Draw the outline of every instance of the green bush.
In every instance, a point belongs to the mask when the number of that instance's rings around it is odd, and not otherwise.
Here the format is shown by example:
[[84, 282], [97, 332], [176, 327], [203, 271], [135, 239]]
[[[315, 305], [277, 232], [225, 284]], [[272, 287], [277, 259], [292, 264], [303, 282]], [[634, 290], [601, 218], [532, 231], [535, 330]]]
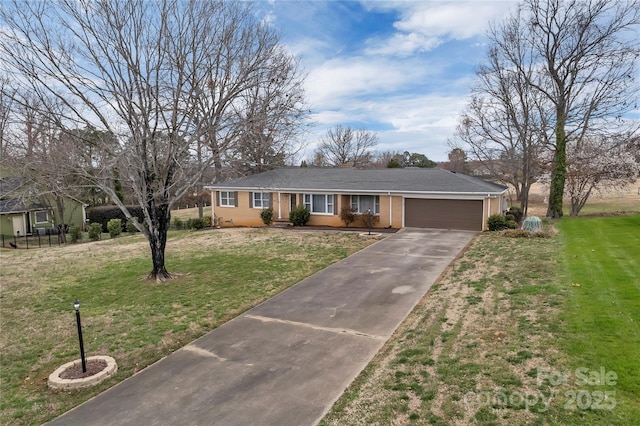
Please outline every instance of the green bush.
[[82, 230], [80, 226], [72, 226], [69, 231], [70, 242], [73, 243], [77, 243], [78, 241], [82, 241]]
[[131, 218], [133, 219], [127, 221], [126, 226], [126, 231], [131, 235], [132, 235], [139, 231], [138, 230], [135, 225], [135, 224], [137, 221], [137, 219], [135, 218]]
[[261, 210], [260, 215], [261, 219], [266, 226], [272, 225], [271, 224], [273, 220], [273, 212], [274, 214], [273, 208], [269, 208]]
[[507, 218], [506, 223], [507, 228], [510, 229], [517, 229], [518, 227], [518, 225], [516, 221], [511, 219]]
[[193, 228], [197, 230], [205, 228], [204, 227], [204, 223], [203, 219], [197, 218], [196, 218], [192, 220], [192, 224]]
[[[99, 206], [87, 209], [88, 220], [92, 223], [101, 223], [102, 227], [102, 232], [108, 232], [107, 224], [110, 219], [121, 219], [122, 223], [126, 222], [126, 217], [119, 207], [115, 206]], [[126, 206], [127, 209], [133, 217], [137, 218], [139, 223], [144, 223], [144, 214], [140, 206]]]
[[120, 235], [122, 231], [122, 220], [120, 219], [111, 219], [107, 224], [107, 228], [111, 238], [114, 238]]
[[208, 228], [212, 226], [212, 217], [207, 215], [205, 216], [204, 216], [202, 220], [204, 225], [204, 227], [206, 227]]
[[290, 222], [295, 226], [303, 226], [309, 221], [310, 217], [310, 211], [303, 205], [299, 205], [291, 211], [289, 217]]
[[518, 224], [521, 224], [523, 219], [523, 212], [521, 208], [516, 206], [512, 206], [508, 211], [507, 215], [508, 215], [512, 216], [514, 221]]
[[102, 224], [100, 223], [94, 222], [89, 225], [89, 231], [88, 229], [89, 238], [93, 241], [97, 241], [101, 239], [102, 229]]
[[182, 220], [182, 219], [176, 217], [173, 221], [173, 225], [174, 229], [178, 230], [182, 230], [184, 227], [184, 223]]
[[509, 228], [506, 217], [500, 214], [492, 214], [488, 219], [488, 229], [491, 231], [498, 231]]
[[185, 221], [184, 228], [187, 229], [192, 229], [194, 226], [193, 221], [195, 221], [191, 218], [189, 218]]

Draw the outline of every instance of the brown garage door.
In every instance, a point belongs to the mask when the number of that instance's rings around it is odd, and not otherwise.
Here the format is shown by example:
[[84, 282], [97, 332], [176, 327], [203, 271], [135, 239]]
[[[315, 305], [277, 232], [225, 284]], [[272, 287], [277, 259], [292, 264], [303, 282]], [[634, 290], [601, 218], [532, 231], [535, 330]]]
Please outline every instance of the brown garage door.
[[405, 201], [405, 227], [435, 228], [469, 230], [482, 230], [483, 213], [483, 204], [482, 200], [449, 200], [427, 199], [413, 199], [407, 198]]

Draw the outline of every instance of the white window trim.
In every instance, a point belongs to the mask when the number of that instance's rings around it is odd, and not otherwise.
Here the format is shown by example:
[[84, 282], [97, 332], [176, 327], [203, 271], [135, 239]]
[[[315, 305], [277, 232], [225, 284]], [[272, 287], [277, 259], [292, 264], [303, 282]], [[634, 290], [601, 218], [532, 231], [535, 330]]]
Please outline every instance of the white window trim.
[[356, 214], [365, 214], [368, 212], [364, 211], [360, 211], [360, 197], [363, 196], [368, 197], [370, 196], [375, 197], [374, 200], [374, 210], [378, 210], [373, 212], [373, 215], [380, 215], [380, 196], [378, 195], [362, 195], [358, 194], [356, 195], [351, 195], [350, 200], [350, 206], [353, 207], [354, 205], [354, 197], [357, 197], [357, 209]]
[[[328, 194], [324, 193], [320, 194], [304, 193], [303, 196], [303, 205], [308, 208], [311, 214], [316, 215], [324, 215], [331, 216], [335, 214], [335, 205], [336, 197], [332, 194]], [[326, 212], [313, 212], [313, 195], [323, 195], [325, 199], [324, 206]], [[330, 205], [332, 212], [328, 212]], [[329, 197], [331, 197], [331, 201], [329, 204]], [[307, 202], [307, 197], [309, 197], [309, 202]]]
[[[230, 197], [229, 194], [235, 194], [235, 191], [220, 191], [220, 196], [219, 194], [220, 199], [219, 206], [222, 207], [235, 207], [235, 201], [236, 203], [235, 197]], [[228, 204], [224, 204], [224, 199], [222, 194], [227, 194], [226, 200]], [[229, 203], [231, 199], [233, 201], [230, 205]]]
[[[252, 201], [252, 205], [254, 209], [261, 209], [259, 210], [267, 209], [271, 207], [269, 204], [270, 198], [270, 193], [268, 192], [253, 192], [252, 197], [253, 197]], [[256, 206], [256, 195], [260, 194], [260, 206]], [[267, 206], [265, 208], [264, 204], [266, 202]], [[265, 197], [266, 194], [266, 199]]]
[[[34, 216], [35, 224], [38, 224], [49, 223], [48, 212], [44, 210], [40, 211], [38, 211], [34, 212]], [[44, 213], [46, 218], [45, 221], [38, 221], [38, 213]]]

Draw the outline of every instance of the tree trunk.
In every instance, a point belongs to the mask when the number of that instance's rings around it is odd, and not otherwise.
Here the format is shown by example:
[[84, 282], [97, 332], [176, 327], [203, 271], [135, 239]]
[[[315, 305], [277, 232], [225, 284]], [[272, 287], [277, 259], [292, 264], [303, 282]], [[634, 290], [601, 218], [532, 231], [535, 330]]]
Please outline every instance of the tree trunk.
[[566, 174], [566, 136], [564, 127], [565, 121], [564, 113], [557, 112], [557, 122], [555, 131], [556, 135], [556, 147], [555, 149], [551, 177], [549, 200], [546, 216], [552, 218], [561, 218], [563, 215], [563, 198]]
[[58, 228], [60, 237], [60, 242], [64, 244], [67, 242], [66, 237], [64, 219], [64, 201], [61, 196], [56, 194], [55, 197], [57, 216], [56, 224]]
[[157, 216], [154, 222], [158, 228], [149, 230], [149, 241], [153, 265], [153, 270], [148, 274], [148, 279], [153, 279], [157, 282], [163, 282], [172, 277], [165, 268], [165, 254], [167, 235], [170, 222], [170, 212], [166, 203], [156, 208], [152, 201], [150, 213]]

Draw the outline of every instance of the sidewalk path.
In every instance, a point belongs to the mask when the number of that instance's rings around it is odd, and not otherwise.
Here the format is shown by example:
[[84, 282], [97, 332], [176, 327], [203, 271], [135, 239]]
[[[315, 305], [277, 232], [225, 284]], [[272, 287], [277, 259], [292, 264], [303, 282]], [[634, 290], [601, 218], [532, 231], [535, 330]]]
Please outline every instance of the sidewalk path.
[[469, 242], [476, 233], [460, 231], [405, 229], [321, 271], [220, 327], [53, 421], [50, 425], [225, 425], [297, 426], [317, 424], [343, 392], [369, 362], [447, 266]]

